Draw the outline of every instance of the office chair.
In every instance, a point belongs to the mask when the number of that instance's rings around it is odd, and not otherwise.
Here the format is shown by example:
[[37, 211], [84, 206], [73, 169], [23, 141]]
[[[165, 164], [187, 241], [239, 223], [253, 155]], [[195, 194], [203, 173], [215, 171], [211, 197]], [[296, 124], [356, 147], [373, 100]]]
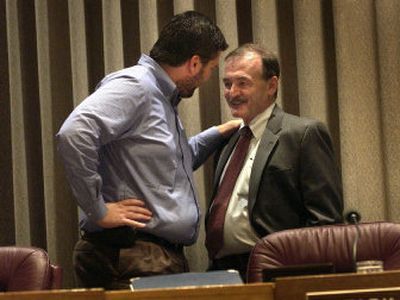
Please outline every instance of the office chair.
[[62, 285], [62, 267], [50, 263], [47, 252], [42, 249], [31, 247], [8, 246], [6, 247], [0, 247], [0, 291], [17, 291], [38, 290], [59, 289]]
[[356, 258], [357, 261], [371, 260], [382, 260], [384, 265], [384, 270], [400, 269], [400, 224], [384, 222], [375, 222], [373, 223], [363, 223], [356, 225], [338, 224], [285, 230], [268, 235], [260, 240], [255, 246], [252, 251], [249, 258], [247, 277], [247, 282], [261, 282], [270, 269], [278, 268], [286, 266], [307, 265], [313, 264], [318, 265], [329, 263], [333, 265], [335, 272], [353, 272], [355, 266], [353, 246], [356, 239], [358, 239], [357, 245]]

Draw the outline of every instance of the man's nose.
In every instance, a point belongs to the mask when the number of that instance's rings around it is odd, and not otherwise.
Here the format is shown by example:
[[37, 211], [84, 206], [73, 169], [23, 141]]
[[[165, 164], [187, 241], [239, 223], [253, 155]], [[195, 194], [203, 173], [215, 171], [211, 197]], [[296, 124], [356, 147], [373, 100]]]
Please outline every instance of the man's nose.
[[231, 89], [230, 87], [229, 93], [231, 97], [235, 97], [235, 96], [239, 95], [240, 91], [236, 85], [234, 84], [232, 84]]

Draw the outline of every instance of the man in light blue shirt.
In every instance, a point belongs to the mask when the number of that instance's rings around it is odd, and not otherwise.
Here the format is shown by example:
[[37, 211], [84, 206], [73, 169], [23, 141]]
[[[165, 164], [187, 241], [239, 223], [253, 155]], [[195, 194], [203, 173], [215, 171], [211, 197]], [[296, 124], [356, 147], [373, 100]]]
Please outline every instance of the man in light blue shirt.
[[191, 11], [175, 16], [163, 29], [149, 56], [143, 54], [137, 65], [109, 74], [98, 85], [96, 91], [84, 100], [67, 118], [57, 135], [58, 149], [64, 163], [68, 180], [80, 208], [80, 224], [83, 235], [74, 248], [74, 264], [78, 285], [82, 287], [103, 287], [107, 289], [127, 288], [132, 277], [188, 271], [187, 262], [183, 253], [183, 245], [191, 245], [197, 240], [199, 225], [199, 209], [192, 172], [203, 163], [228, 136], [237, 129], [238, 123], [233, 121], [207, 130], [188, 140], [186, 136], [177, 112], [177, 106], [182, 98], [191, 97], [196, 89], [209, 78], [213, 69], [218, 66], [219, 56], [228, 46], [220, 29], [206, 17], [196, 12]]

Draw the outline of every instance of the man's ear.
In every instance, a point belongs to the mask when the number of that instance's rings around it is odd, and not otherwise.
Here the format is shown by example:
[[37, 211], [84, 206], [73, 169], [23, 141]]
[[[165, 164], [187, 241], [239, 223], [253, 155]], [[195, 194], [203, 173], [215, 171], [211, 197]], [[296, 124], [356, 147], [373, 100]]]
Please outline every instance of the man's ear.
[[199, 73], [202, 67], [202, 63], [199, 55], [194, 55], [189, 59], [188, 64], [188, 71], [189, 71], [191, 75], [195, 75]]
[[278, 77], [277, 76], [273, 76], [267, 81], [269, 81], [268, 88], [268, 94], [271, 96], [275, 94], [278, 89], [279, 81]]

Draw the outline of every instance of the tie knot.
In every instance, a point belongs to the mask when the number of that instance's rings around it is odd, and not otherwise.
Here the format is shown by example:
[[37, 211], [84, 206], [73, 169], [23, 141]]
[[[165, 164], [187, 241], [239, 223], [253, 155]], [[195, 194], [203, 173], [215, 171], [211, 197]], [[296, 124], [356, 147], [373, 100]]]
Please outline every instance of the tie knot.
[[249, 126], [245, 126], [240, 129], [239, 134], [244, 137], [250, 138], [254, 137], [253, 136], [252, 132]]

